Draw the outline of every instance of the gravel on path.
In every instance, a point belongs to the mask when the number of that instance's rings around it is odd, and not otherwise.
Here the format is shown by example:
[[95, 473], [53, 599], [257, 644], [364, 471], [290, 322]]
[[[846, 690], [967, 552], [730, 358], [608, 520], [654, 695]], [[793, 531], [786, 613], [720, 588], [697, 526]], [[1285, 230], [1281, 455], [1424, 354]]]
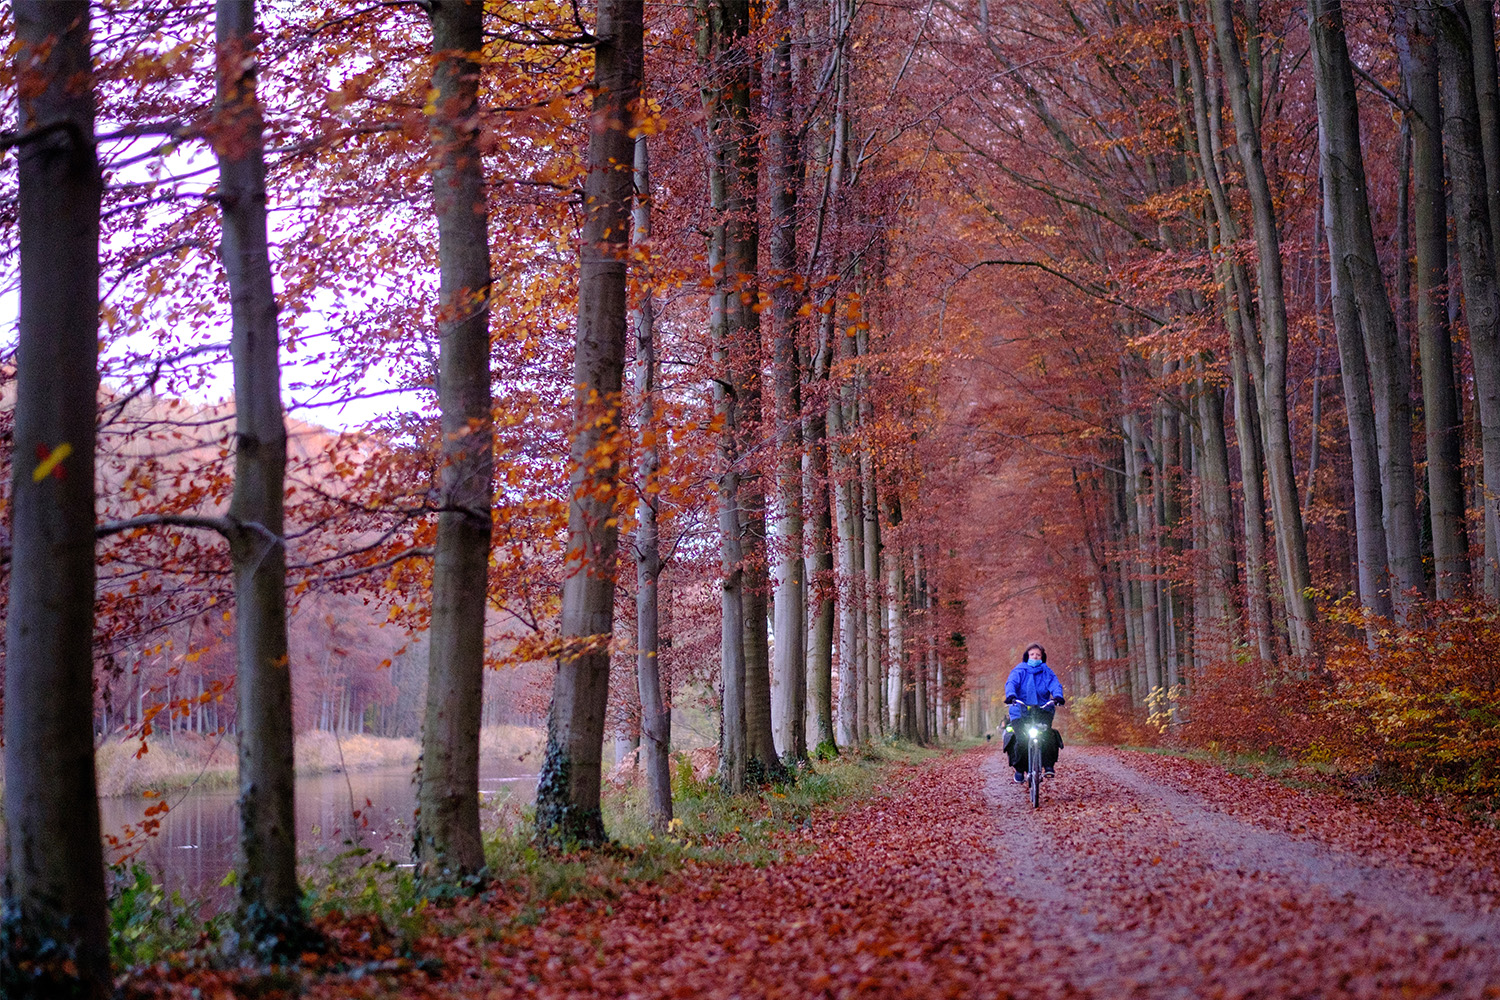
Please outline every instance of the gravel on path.
[[1427, 873], [1286, 833], [1254, 821], [1257, 781], [1245, 782], [1236, 816], [1209, 799], [1155, 780], [1131, 764], [1146, 756], [1082, 747], [1064, 756], [1037, 812], [1014, 783], [1002, 757], [992, 753], [983, 764], [986, 795], [997, 817], [995, 880], [1004, 893], [1015, 896], [1025, 924], [1039, 938], [1050, 933], [1056, 984], [1015, 982], [1016, 995], [1165, 998], [1214, 997], [1500, 997], [1500, 919], [1429, 891]]

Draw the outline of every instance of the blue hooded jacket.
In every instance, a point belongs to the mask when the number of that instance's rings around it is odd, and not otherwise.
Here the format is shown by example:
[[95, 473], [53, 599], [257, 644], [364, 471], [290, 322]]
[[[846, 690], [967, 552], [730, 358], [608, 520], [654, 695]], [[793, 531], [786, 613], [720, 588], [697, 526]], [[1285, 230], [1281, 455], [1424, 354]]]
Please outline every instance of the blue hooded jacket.
[[1062, 700], [1063, 690], [1058, 677], [1045, 662], [1037, 663], [1023, 662], [1016, 665], [1011, 672], [1005, 686], [1005, 696], [1019, 698], [1018, 702], [1009, 705], [1009, 718], [1013, 720], [1021, 717], [1025, 713], [1024, 705], [1042, 705], [1050, 699]]

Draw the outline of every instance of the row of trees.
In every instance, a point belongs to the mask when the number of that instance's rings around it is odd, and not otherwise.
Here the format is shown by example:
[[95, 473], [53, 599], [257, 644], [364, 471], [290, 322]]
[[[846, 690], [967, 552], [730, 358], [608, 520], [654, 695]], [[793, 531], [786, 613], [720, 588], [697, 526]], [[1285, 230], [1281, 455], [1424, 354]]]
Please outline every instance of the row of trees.
[[[276, 952], [308, 941], [295, 874], [291, 602], [324, 592], [361, 595], [428, 642], [417, 852], [425, 879], [462, 882], [483, 875], [476, 776], [485, 662], [555, 659], [546, 759], [538, 791], [537, 837], [555, 846], [603, 840], [599, 774], [607, 729], [639, 719], [654, 822], [669, 822], [670, 697], [693, 677], [717, 684], [722, 782], [737, 793], [844, 746], [898, 731], [921, 741], [954, 731], [967, 670], [961, 559], [946, 534], [952, 476], [920, 434], [936, 422], [941, 361], [924, 335], [891, 325], [893, 230], [918, 207], [916, 116], [881, 104], [914, 66], [863, 43], [888, 31], [921, 38], [916, 10], [860, 11], [848, 0], [763, 7], [726, 0], [646, 19], [640, 0], [603, 0], [592, 23], [572, 8], [430, 0], [426, 46], [403, 7], [277, 13], [262, 27], [250, 0], [220, 0], [211, 29], [172, 1], [109, 11], [96, 23], [88, 3], [17, 3], [14, 149], [21, 321], [14, 370], [5, 698], [8, 865], [3, 938], [4, 985], [16, 996], [107, 993], [103, 882], [92, 766], [93, 681], [114, 648], [157, 644], [186, 609], [232, 605], [241, 814], [239, 927], [246, 947]], [[202, 392], [226, 358], [234, 383], [233, 427], [207, 455], [188, 426], [134, 439], [119, 475], [97, 473], [95, 435], [115, 434], [141, 392]], [[425, 409], [397, 407], [305, 456], [288, 449], [287, 412], [399, 393], [431, 401]], [[685, 656], [708, 635], [717, 651], [706, 663]], [[616, 565], [624, 539], [635, 573]]]
[[[984, 419], [970, 434], [1045, 487], [1051, 505], [1026, 505], [1011, 523], [1030, 532], [1027, 551], [1057, 567], [1048, 585], [1077, 639], [1079, 684], [1173, 712], [1173, 692], [1226, 679], [1242, 685], [1306, 673], [1328, 647], [1327, 608], [1353, 600], [1378, 624], [1412, 625], [1438, 612], [1428, 601], [1496, 597], [1495, 277], [1495, 193], [1500, 187], [1493, 8], [1486, 3], [1290, 4], [1209, 2], [1127, 6], [1107, 3], [1003, 10], [984, 3], [936, 14], [917, 57], [932, 95], [965, 80], [965, 99], [935, 108], [934, 143], [952, 179], [948, 216], [970, 239], [952, 251], [960, 263], [953, 309], [987, 345], [978, 360], [1003, 386], [981, 395]], [[1001, 285], [1011, 304], [997, 314], [985, 280]]]

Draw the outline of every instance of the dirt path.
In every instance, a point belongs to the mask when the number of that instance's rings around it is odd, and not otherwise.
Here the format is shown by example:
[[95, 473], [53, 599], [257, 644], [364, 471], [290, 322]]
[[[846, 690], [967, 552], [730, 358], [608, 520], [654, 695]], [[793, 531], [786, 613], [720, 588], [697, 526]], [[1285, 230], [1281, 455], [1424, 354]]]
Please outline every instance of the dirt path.
[[[1016, 898], [1023, 922], [1039, 936], [1051, 935], [1040, 950], [1053, 969], [1038, 981], [1012, 986], [1018, 994], [1113, 997], [1500, 996], [1500, 920], [1453, 896], [1433, 894], [1430, 872], [1310, 840], [1226, 812], [1207, 798], [1166, 785], [1132, 766], [1132, 756], [1085, 748], [1068, 754], [1039, 811], [1033, 812], [999, 755], [989, 755], [982, 766], [986, 795], [998, 820], [996, 884]], [[1255, 795], [1254, 782], [1244, 782], [1247, 795]]]

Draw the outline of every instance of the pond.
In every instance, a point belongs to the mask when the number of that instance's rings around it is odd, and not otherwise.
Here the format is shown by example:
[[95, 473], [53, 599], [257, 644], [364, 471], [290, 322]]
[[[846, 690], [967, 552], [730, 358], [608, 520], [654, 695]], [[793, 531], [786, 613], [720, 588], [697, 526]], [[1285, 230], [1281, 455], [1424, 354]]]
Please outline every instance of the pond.
[[[416, 799], [412, 766], [355, 772], [314, 775], [296, 779], [297, 844], [305, 865], [324, 862], [357, 843], [399, 863], [410, 863], [413, 817]], [[136, 857], [168, 891], [178, 890], [186, 900], [202, 900], [209, 912], [233, 906], [235, 890], [222, 884], [233, 865], [238, 827], [237, 795], [232, 789], [192, 790], [165, 795], [170, 806], [156, 835], [135, 841], [140, 847]], [[481, 763], [482, 819], [493, 825], [502, 802], [516, 807], [534, 802], [537, 775], [510, 757]], [[102, 831], [118, 837], [127, 826], [139, 827], [147, 809], [159, 800], [125, 796], [100, 799]], [[120, 852], [106, 850], [106, 861], [115, 861]], [[354, 806], [361, 810], [359, 820], [353, 818]]]

